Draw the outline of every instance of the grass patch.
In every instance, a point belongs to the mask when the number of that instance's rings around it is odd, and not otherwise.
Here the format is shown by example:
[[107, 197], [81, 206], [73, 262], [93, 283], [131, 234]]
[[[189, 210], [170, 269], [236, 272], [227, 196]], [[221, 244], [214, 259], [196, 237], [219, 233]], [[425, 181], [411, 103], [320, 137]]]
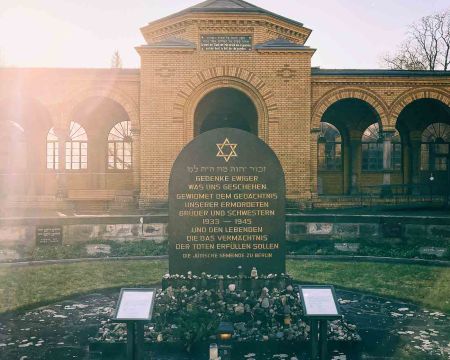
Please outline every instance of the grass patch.
[[[134, 256], [152, 256], [167, 255], [168, 251], [168, 242], [166, 241], [159, 243], [152, 241], [140, 240], [142, 241], [124, 241], [124, 242], [100, 240], [100, 241], [92, 240], [88, 242], [69, 244], [54, 246], [43, 246], [25, 250], [17, 249], [23, 258], [29, 260], [67, 259], [93, 257], [111, 257]], [[105, 254], [101, 253], [94, 255], [87, 254], [86, 245], [102, 244], [110, 246], [110, 254]]]
[[337, 286], [372, 293], [377, 295], [406, 300], [420, 305], [445, 312], [450, 314], [450, 268], [433, 267], [417, 265], [366, 263], [309, 261], [287, 261], [288, 271], [296, 280], [300, 281], [323, 284], [333, 284]]
[[[351, 255], [408, 258], [418, 258], [434, 260], [450, 260], [450, 241], [446, 240], [435, 240], [431, 241], [419, 240], [406, 244], [376, 243], [366, 239], [351, 239], [349, 240], [312, 240], [290, 241], [286, 242], [287, 254], [296, 255]], [[136, 256], [156, 256], [168, 254], [168, 241], [156, 242], [151, 240], [129, 241], [90, 240], [89, 241], [69, 244], [37, 247], [20, 245], [6, 249], [13, 250], [17, 252], [21, 260], [44, 260], [86, 258], [98, 257], [97, 258], [113, 257]], [[340, 251], [335, 249], [335, 244], [344, 242], [347, 243], [359, 243], [359, 249], [357, 253], [349, 253]], [[105, 254], [106, 253], [88, 254], [86, 247], [89, 245], [108, 245], [111, 253]], [[423, 247], [433, 247], [447, 249], [441, 258], [434, 255], [421, 254], [420, 249]], [[0, 250], [3, 250], [2, 246], [0, 244]]]
[[[0, 312], [29, 308], [42, 304], [51, 303], [76, 294], [92, 292], [99, 289], [140, 286], [158, 283], [168, 268], [168, 261], [142, 261], [106, 261], [78, 263], [63, 265], [47, 265], [28, 267], [18, 267], [6, 266], [0, 267]], [[299, 282], [326, 284], [333, 284], [337, 286], [405, 300], [436, 310], [444, 311], [450, 315], [450, 268], [440, 268], [416, 265], [364, 263], [311, 261], [287, 261], [288, 272]]]
[[[394, 243], [375, 243], [365, 239], [352, 239], [347, 241], [343, 240], [329, 240], [309, 241], [305, 240], [299, 241], [286, 241], [287, 253], [293, 255], [348, 255], [369, 256], [384, 257], [407, 258], [417, 258], [433, 260], [450, 260], [450, 242], [446, 240], [438, 240], [430, 241], [418, 240], [407, 244], [403, 243], [396, 244]], [[357, 253], [345, 253], [335, 249], [335, 244], [340, 243], [357, 243], [360, 245]], [[421, 247], [433, 247], [446, 249], [446, 253], [440, 258], [435, 255], [421, 254]]]
[[100, 289], [141, 286], [158, 283], [168, 268], [167, 261], [101, 261], [95, 262], [76, 263], [64, 265], [50, 265], [27, 267], [14, 267], [8, 266], [0, 267], [0, 312], [21, 309], [31, 308], [38, 305], [50, 303], [76, 294], [93, 292]]

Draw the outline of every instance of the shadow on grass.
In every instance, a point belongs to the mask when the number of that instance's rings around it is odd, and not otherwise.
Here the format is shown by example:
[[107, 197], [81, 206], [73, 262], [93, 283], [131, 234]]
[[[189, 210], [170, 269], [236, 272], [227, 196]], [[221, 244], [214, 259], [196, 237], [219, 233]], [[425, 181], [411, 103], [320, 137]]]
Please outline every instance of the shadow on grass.
[[[80, 296], [101, 291], [116, 290], [122, 287], [137, 287], [160, 286], [160, 280], [167, 271], [167, 261], [163, 260], [157, 261], [127, 261], [75, 263], [64, 265], [49, 265], [14, 268], [0, 268], [0, 313], [24, 311]], [[310, 284], [332, 284], [341, 289], [366, 294], [376, 297], [392, 299], [442, 311], [450, 315], [450, 268], [437, 268], [418, 265], [362, 263], [349, 263], [326, 261], [315, 261], [307, 260], [301, 261], [287, 260], [288, 271], [297, 283]]]

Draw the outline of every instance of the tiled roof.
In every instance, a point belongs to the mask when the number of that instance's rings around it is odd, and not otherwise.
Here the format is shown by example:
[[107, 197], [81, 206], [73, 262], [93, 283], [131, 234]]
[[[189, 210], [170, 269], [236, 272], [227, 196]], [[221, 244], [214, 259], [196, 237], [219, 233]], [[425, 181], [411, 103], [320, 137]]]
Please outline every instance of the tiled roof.
[[209, 12], [228, 13], [244, 13], [265, 14], [289, 23], [293, 24], [297, 26], [303, 26], [303, 24], [299, 22], [293, 20], [279, 15], [254, 5], [242, 0], [208, 0], [198, 4], [164, 18], [167, 19], [189, 13], [205, 13]]
[[145, 45], [144, 46], [144, 47], [157, 48], [175, 48], [192, 49], [196, 49], [196, 45], [193, 43], [186, 40], [181, 39], [173, 37], [166, 39], [159, 42], [152, 43]]
[[399, 70], [377, 69], [328, 69], [312, 68], [312, 75], [321, 76], [376, 76], [383, 77], [381, 76], [396, 77], [413, 77], [417, 76], [438, 77], [450, 77], [450, 71], [434, 71], [412, 70]]
[[312, 49], [309, 47], [297, 44], [286, 39], [281, 38], [277, 38], [279, 39], [272, 40], [259, 44], [255, 45], [255, 49], [260, 50], [297, 50]]

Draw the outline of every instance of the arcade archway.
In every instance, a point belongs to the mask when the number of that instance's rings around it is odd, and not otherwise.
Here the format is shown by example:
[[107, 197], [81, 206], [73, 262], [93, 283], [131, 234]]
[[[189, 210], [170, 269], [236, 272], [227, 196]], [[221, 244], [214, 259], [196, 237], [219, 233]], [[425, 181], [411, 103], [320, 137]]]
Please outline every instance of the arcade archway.
[[236, 128], [258, 135], [258, 117], [256, 108], [251, 99], [245, 93], [233, 88], [219, 88], [211, 92], [204, 96], [197, 106], [194, 117], [194, 137], [207, 131], [219, 128]]
[[402, 134], [404, 138], [405, 170], [405, 182], [411, 184], [419, 184], [419, 187], [414, 191], [425, 193], [432, 191], [439, 194], [447, 194], [450, 183], [450, 108], [444, 103], [436, 99], [428, 98], [424, 98], [415, 100], [406, 106], [400, 113], [398, 117], [396, 126]]
[[373, 127], [377, 129], [378, 134], [381, 129], [381, 118], [375, 108], [367, 102], [356, 98], [348, 98], [339, 100], [328, 107], [322, 116], [318, 141], [318, 193], [322, 195], [335, 195], [356, 193], [360, 191], [361, 186], [368, 185], [378, 185], [383, 184], [384, 169], [383, 156], [384, 143], [378, 139], [371, 142], [364, 141], [364, 134]]

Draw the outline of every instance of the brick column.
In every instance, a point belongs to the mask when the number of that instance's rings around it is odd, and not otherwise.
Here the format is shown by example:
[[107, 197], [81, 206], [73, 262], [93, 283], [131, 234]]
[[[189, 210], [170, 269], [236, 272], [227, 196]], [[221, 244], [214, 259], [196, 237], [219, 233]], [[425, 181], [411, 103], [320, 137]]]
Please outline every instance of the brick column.
[[391, 173], [393, 164], [392, 163], [392, 138], [395, 134], [395, 130], [383, 131], [383, 173], [384, 171], [383, 178], [383, 185], [391, 185]]
[[350, 194], [355, 194], [359, 193], [360, 180], [361, 174], [361, 135], [358, 131], [358, 133], [350, 133], [350, 160], [351, 158], [350, 166], [351, 170], [350, 172], [351, 176], [350, 187]]
[[65, 144], [68, 139], [68, 133], [69, 129], [60, 126], [53, 129], [58, 139], [58, 148], [59, 160], [58, 169], [56, 174], [57, 178], [57, 188], [56, 197], [62, 199], [67, 198], [67, 179], [65, 165]]
[[318, 170], [319, 172], [318, 165], [318, 138], [320, 134], [320, 129], [311, 129], [311, 164], [310, 168], [311, 174], [311, 193], [312, 197], [317, 196], [319, 191], [318, 186], [319, 179]]
[[411, 153], [411, 149], [409, 144], [410, 143], [402, 140], [402, 159], [403, 183], [406, 184], [411, 184], [411, 177], [410, 173], [411, 169], [411, 161], [410, 157]]
[[[19, 151], [25, 151], [25, 169], [20, 169], [23, 173], [25, 190], [23, 188], [23, 193], [30, 196], [37, 195], [36, 182], [38, 177], [39, 169], [39, 161], [35, 157], [35, 152], [38, 145], [33, 138], [26, 137], [25, 149], [19, 149]], [[9, 144], [9, 146], [20, 146], [20, 144]], [[30, 135], [26, 134], [25, 136]]]
[[343, 194], [351, 194], [351, 184], [352, 175], [351, 171], [352, 165], [352, 157], [350, 140], [347, 138], [342, 138], [342, 163], [343, 185]]
[[140, 145], [141, 147], [140, 140], [140, 136], [141, 132], [139, 128], [131, 128], [132, 140], [132, 160], [133, 182], [133, 186], [136, 197], [139, 197], [140, 193]]
[[410, 138], [410, 144], [411, 142], [410, 151], [410, 176], [411, 184], [420, 184], [420, 169], [421, 157], [420, 159], [421, 153], [421, 138], [420, 134], [415, 134], [411, 133]]
[[95, 133], [88, 140], [88, 156], [89, 186], [93, 189], [106, 189], [106, 174], [107, 152], [107, 137], [104, 136], [104, 134]]

